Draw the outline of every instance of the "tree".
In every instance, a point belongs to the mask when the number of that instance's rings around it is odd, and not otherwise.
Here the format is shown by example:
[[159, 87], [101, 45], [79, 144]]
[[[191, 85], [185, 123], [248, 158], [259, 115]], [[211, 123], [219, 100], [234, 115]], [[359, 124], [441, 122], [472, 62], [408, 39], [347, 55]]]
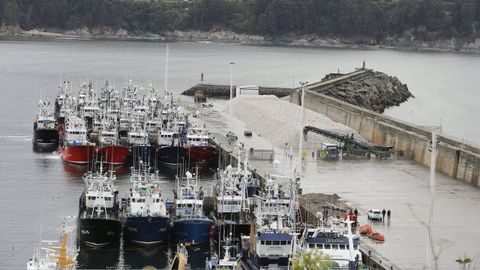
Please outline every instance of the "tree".
[[[462, 270], [467, 270], [467, 269], [471, 268], [469, 267], [472, 262], [473, 261], [469, 258], [465, 256], [464, 256], [463, 260], [462, 258], [457, 259], [456, 262], [460, 265]], [[468, 264], [468, 268], [467, 267]]]
[[473, 0], [456, 0], [454, 6], [452, 14], [453, 25], [455, 29], [459, 34], [468, 36], [474, 32], [475, 10], [475, 6]]
[[4, 22], [8, 25], [17, 25], [20, 23], [22, 15], [23, 15], [22, 11], [17, 1], [15, 0], [5, 0], [3, 7], [3, 14]]

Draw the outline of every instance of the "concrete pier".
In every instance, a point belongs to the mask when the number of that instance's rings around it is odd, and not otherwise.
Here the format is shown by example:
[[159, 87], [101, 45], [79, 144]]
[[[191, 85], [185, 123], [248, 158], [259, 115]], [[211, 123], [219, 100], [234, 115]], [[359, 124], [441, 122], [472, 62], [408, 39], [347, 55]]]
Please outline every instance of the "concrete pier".
[[[362, 236], [363, 253], [371, 255], [368, 260], [375, 261], [385, 269], [424, 269], [427, 241], [425, 224], [428, 216], [429, 190], [429, 169], [408, 158], [405, 154], [405, 159], [393, 160], [368, 160], [318, 161], [308, 158], [304, 163], [301, 186], [304, 193], [312, 193], [337, 194], [353, 207], [360, 211], [360, 224], [370, 223], [375, 230], [385, 235], [386, 241], [381, 244]], [[433, 227], [433, 235], [435, 252], [438, 256], [439, 269], [457, 269], [458, 265], [455, 260], [465, 255], [472, 258], [480, 254], [480, 229], [477, 225], [480, 221], [480, 216], [476, 214], [480, 205], [480, 192], [475, 189], [444, 174], [439, 174], [437, 178], [436, 199]], [[293, 160], [288, 155], [286, 149], [277, 149], [262, 137], [255, 133], [253, 137], [243, 137], [244, 124], [217, 111], [213, 108], [194, 107], [194, 110], [199, 110], [202, 119], [211, 131], [222, 135], [233, 129], [247, 149], [258, 144], [264, 149], [273, 149], [279, 165], [274, 168], [272, 162], [259, 160], [249, 162], [260, 177], [273, 172], [288, 175], [294, 166], [297, 154], [293, 152]], [[369, 209], [383, 209], [392, 210], [392, 219], [384, 223], [380, 222], [371, 222], [366, 219], [366, 214]], [[474, 261], [473, 267], [480, 267], [480, 261]], [[367, 122], [363, 122], [363, 130], [369, 126]]]

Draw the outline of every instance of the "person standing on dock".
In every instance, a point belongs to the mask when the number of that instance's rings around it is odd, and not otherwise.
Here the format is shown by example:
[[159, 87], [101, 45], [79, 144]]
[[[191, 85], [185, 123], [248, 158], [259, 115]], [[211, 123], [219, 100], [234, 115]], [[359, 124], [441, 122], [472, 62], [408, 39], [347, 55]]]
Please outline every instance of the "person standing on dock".
[[391, 214], [390, 208], [387, 212], [387, 216], [388, 220], [390, 220]]
[[383, 215], [382, 221], [386, 220], [385, 219], [386, 211], [384, 208], [382, 211], [382, 217]]

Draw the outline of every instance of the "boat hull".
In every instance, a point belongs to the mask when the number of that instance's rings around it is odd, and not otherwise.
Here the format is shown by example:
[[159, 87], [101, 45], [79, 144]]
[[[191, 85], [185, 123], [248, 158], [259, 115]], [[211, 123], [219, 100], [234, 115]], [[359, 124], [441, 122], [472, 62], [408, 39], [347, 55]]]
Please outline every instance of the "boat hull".
[[209, 146], [190, 146], [188, 149], [188, 157], [191, 163], [214, 163], [218, 161], [218, 153], [217, 149], [213, 146], [207, 145]]
[[217, 225], [217, 235], [216, 239], [219, 239], [224, 240], [225, 237], [232, 237], [235, 239], [241, 239], [241, 235], [246, 236], [250, 235], [251, 224], [247, 223], [239, 223], [228, 221], [224, 221]]
[[285, 267], [285, 268], [289, 266], [289, 260], [288, 256], [284, 256], [274, 257], [276, 256], [268, 257], [263, 257], [256, 255], [255, 258], [255, 262], [257, 267], [260, 268], [268, 268], [270, 264], [271, 265], [275, 265], [279, 267]]
[[156, 160], [156, 149], [154, 146], [146, 145], [135, 145], [131, 147], [131, 151], [130, 153], [133, 164], [138, 164], [139, 161], [141, 161], [145, 164], [147, 164], [154, 165]]
[[214, 222], [207, 218], [186, 218], [184, 219], [179, 219], [174, 222], [174, 227], [175, 237], [178, 242], [184, 242], [196, 245], [209, 242], [210, 237], [210, 233]]
[[55, 150], [58, 144], [59, 138], [58, 131], [55, 129], [35, 129], [33, 138], [32, 142], [35, 148], [35, 149], [42, 150]]
[[158, 164], [163, 165], [171, 165], [175, 166], [181, 164], [185, 161], [186, 161], [187, 155], [187, 151], [185, 148], [178, 146], [164, 146], [166, 147], [162, 147], [158, 148], [156, 155], [157, 160]]
[[124, 146], [116, 145], [109, 145], [111, 146], [106, 146], [98, 148], [98, 159], [105, 163], [112, 165], [121, 165], [125, 164], [127, 157], [129, 153], [129, 148]]
[[93, 248], [114, 247], [118, 247], [120, 243], [120, 239], [122, 228], [122, 223], [117, 219], [97, 219], [79, 218], [77, 227], [78, 229], [77, 234], [77, 238], [80, 245], [89, 247]]
[[58, 150], [62, 157], [63, 161], [70, 163], [77, 164], [83, 164], [81, 165], [87, 164], [95, 159], [96, 154], [96, 150], [95, 146], [91, 145], [70, 145], [64, 147], [58, 146]]
[[166, 241], [167, 239], [167, 231], [169, 224], [169, 217], [165, 216], [158, 217], [127, 217], [125, 222], [124, 231], [124, 237], [127, 242], [133, 244], [145, 246], [150, 246], [157, 245]]

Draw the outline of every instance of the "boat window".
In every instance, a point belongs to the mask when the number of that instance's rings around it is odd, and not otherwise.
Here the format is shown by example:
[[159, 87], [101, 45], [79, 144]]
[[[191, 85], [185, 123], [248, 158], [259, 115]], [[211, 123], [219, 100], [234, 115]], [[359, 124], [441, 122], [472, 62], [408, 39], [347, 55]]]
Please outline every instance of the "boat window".
[[272, 241], [272, 245], [279, 245], [279, 241]]
[[261, 245], [265, 245], [265, 241], [263, 239], [261, 242]]
[[272, 241], [266, 241], [266, 245], [272, 245]]
[[281, 245], [287, 245], [287, 241], [281, 241]]
[[192, 207], [192, 204], [188, 204], [187, 207], [190, 207], [188, 208]]
[[315, 244], [309, 244], [309, 248], [313, 249], [314, 247], [315, 249]]
[[345, 245], [339, 245], [339, 249], [341, 250], [345, 250]]
[[338, 249], [338, 245], [334, 244], [332, 245], [332, 249]]
[[136, 201], [135, 198], [132, 198], [132, 202], [135, 202]]
[[354, 245], [354, 249], [357, 250], [358, 250], [358, 245]]
[[316, 247], [320, 249], [323, 249], [323, 244], [316, 244]]
[[325, 244], [324, 247], [326, 249], [331, 249], [331, 245], [329, 244]]

